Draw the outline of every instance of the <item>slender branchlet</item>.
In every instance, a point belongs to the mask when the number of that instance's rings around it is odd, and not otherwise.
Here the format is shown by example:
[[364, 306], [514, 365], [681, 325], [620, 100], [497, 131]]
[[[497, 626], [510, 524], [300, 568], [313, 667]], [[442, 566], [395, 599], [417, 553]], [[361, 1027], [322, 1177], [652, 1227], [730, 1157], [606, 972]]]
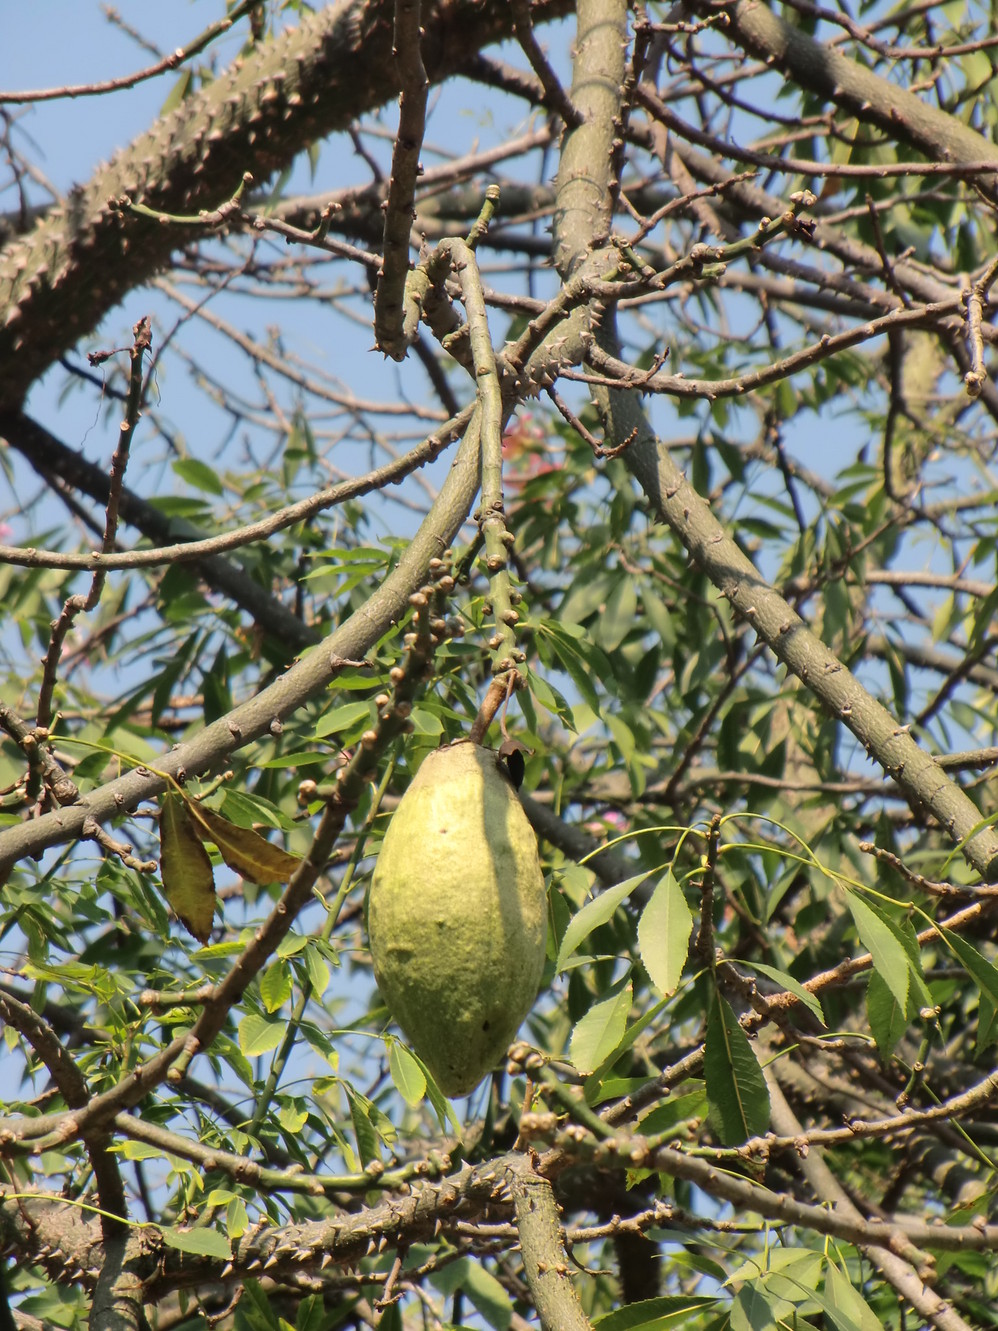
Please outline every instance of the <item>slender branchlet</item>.
[[108, 200], [112, 211], [142, 217], [160, 224], [184, 227], [222, 227], [231, 221], [241, 210], [242, 199], [245, 191], [253, 182], [252, 173], [244, 172], [240, 181], [232, 195], [215, 209], [200, 211], [196, 214], [174, 214], [151, 208], [124, 195]]
[[79, 789], [48, 749], [48, 730], [31, 726], [15, 713], [13, 709], [0, 701], [0, 728], [12, 738], [24, 754], [28, 769], [25, 778], [17, 784], [18, 800], [36, 801], [43, 787], [47, 787], [58, 804], [72, 804], [79, 798]]
[[481, 412], [482, 469], [481, 498], [478, 520], [485, 546], [485, 555], [490, 584], [490, 599], [494, 613], [494, 632], [488, 643], [493, 657], [492, 674], [505, 679], [507, 692], [512, 692], [523, 681], [517, 666], [526, 658], [516, 645], [515, 628], [520, 616], [514, 607], [515, 594], [509, 574], [509, 551], [514, 538], [506, 526], [502, 473], [503, 400], [495, 356], [490, 337], [483, 289], [474, 254], [466, 242], [449, 239], [440, 246], [450, 255], [452, 270], [459, 280], [468, 323], [470, 345]]
[[714, 898], [721, 818], [717, 813], [711, 820], [708, 831], [707, 846], [703, 859], [700, 889], [701, 898], [700, 925], [696, 947], [703, 966], [713, 972], [716, 966], [716, 958], [714, 948], [714, 927], [713, 920]]
[[385, 211], [382, 266], [378, 278], [375, 299], [375, 334], [377, 348], [396, 361], [402, 361], [415, 335], [418, 319], [414, 324], [408, 313], [412, 306], [406, 287], [410, 268], [409, 249], [416, 181], [420, 173], [419, 159], [425, 128], [428, 82], [421, 55], [420, 0], [395, 0], [393, 56], [400, 89], [399, 129], [394, 142], [391, 174]]
[[[451, 272], [452, 255], [445, 242], [428, 254], [407, 276], [405, 292], [404, 331], [410, 343], [415, 338], [419, 320], [424, 320], [443, 349], [474, 377], [476, 372], [468, 338], [468, 327], [447, 295], [444, 285]], [[486, 233], [497, 208], [500, 195], [499, 187], [493, 183], [487, 188], [484, 203], [464, 242], [472, 253]]]
[[983, 316], [990, 289], [998, 276], [998, 259], [994, 259], [989, 265], [978, 281], [971, 286], [966, 285], [962, 294], [966, 309], [967, 343], [970, 367], [964, 376], [966, 392], [970, 398], [979, 397], [988, 376], [984, 360]]
[[460, 636], [464, 629], [460, 621], [445, 614], [456, 583], [451, 568], [451, 553], [449, 549], [442, 558], [431, 559], [429, 568], [431, 579], [408, 598], [414, 612], [404, 639], [405, 652], [402, 661], [389, 672], [391, 693], [382, 693], [376, 697], [377, 714], [372, 726], [364, 733], [354, 754], [336, 774], [335, 782], [323, 783], [307, 780], [300, 783], [298, 797], [303, 806], [320, 799], [332, 804], [353, 806], [382, 756], [397, 738], [412, 731], [411, 713], [413, 704], [432, 672], [434, 651], [445, 638]]
[[[129, 353], [131, 364], [124, 416], [120, 427], [118, 444], [111, 460], [109, 493], [105, 511], [105, 526], [101, 548], [102, 553], [110, 553], [114, 546], [117, 532], [120, 498], [132, 440], [141, 412], [143, 389], [142, 362], [151, 345], [151, 322], [145, 315], [133, 326], [134, 341]], [[36, 716], [36, 727], [45, 729], [49, 727], [52, 717], [52, 705], [59, 663], [64, 642], [77, 616], [95, 609], [102, 593], [106, 578], [106, 570], [97, 567], [92, 576], [88, 594], [75, 594], [67, 598], [59, 617], [55, 622], [43, 663], [43, 673]]]

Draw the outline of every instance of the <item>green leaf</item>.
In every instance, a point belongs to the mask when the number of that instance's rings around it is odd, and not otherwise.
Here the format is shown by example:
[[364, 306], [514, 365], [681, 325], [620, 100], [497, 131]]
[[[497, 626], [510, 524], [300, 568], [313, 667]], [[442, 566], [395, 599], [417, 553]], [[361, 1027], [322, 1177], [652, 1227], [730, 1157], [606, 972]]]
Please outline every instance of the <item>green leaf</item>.
[[331, 709], [318, 718], [313, 733], [317, 739], [341, 733], [362, 723], [365, 727], [372, 715], [371, 704], [362, 700], [343, 704]]
[[825, 1021], [823, 1009], [817, 997], [805, 989], [787, 972], [760, 962], [739, 958], [738, 965], [762, 974], [788, 992], [794, 995], [825, 1026]]
[[279, 1046], [287, 1030], [286, 1022], [270, 1021], [260, 1014], [250, 1013], [241, 1020], [238, 1029], [238, 1039], [240, 1051], [247, 1057], [253, 1057], [271, 1051]]
[[745, 1283], [738, 1292], [731, 1307], [730, 1316], [730, 1331], [771, 1331], [785, 1319], [787, 1309], [784, 1301], [772, 1299], [760, 1283]]
[[272, 802], [256, 793], [227, 786], [222, 793], [222, 804], [219, 812], [230, 821], [244, 828], [255, 828], [259, 823], [283, 831], [292, 831], [296, 826], [296, 822]]
[[732, 1285], [750, 1284], [763, 1285], [772, 1300], [784, 1303], [784, 1315], [788, 1314], [792, 1305], [810, 1301], [823, 1276], [828, 1261], [824, 1252], [795, 1245], [785, 1247], [772, 1247], [768, 1249], [762, 1263], [759, 1256], [749, 1257], [728, 1274]]
[[444, 1294], [451, 1295], [461, 1289], [484, 1319], [499, 1331], [506, 1331], [512, 1320], [512, 1305], [504, 1287], [479, 1261], [464, 1257], [433, 1270], [430, 1278], [434, 1286]]
[[308, 1120], [308, 1111], [295, 1104], [286, 1102], [281, 1104], [277, 1114], [277, 1119], [282, 1129], [291, 1136], [299, 1134], [305, 1126]]
[[874, 901], [868, 903], [875, 912], [885, 920], [899, 941], [906, 950], [909, 962], [909, 983], [907, 1017], [912, 1020], [920, 1009], [934, 1007], [934, 1000], [926, 982], [922, 969], [921, 946], [912, 920], [906, 916], [893, 918], [879, 902]]
[[281, 1331], [280, 1323], [272, 1307], [270, 1291], [265, 1291], [255, 1279], [248, 1278], [241, 1283], [240, 1289], [241, 1295], [239, 1310], [240, 1317], [246, 1321], [247, 1331]]
[[709, 1107], [709, 1118], [722, 1143], [727, 1146], [735, 1146], [766, 1131], [769, 1125], [769, 1097], [762, 1072], [751, 1044], [724, 996], [715, 993], [708, 1017], [704, 1061], [704, 1073]]
[[606, 1096], [605, 1086], [608, 1074], [624, 1052], [631, 1048], [645, 1030], [658, 1020], [661, 1013], [670, 1000], [664, 997], [643, 1010], [638, 1018], [627, 1026], [621, 1039], [609, 1049], [602, 1062], [595, 1067], [585, 1083], [585, 1096], [588, 1104], [596, 1104]]
[[412, 711], [409, 719], [412, 724], [414, 734], [427, 736], [435, 738], [443, 735], [444, 731], [443, 723], [437, 714], [425, 707], [415, 706]]
[[623, 900], [641, 883], [650, 876], [652, 871], [646, 871], [603, 891], [579, 910], [572, 918], [564, 934], [556, 963], [556, 969], [561, 970], [583, 940], [596, 929], [610, 920]]
[[212, 1209], [228, 1204], [232, 1199], [238, 1195], [228, 1188], [213, 1188], [204, 1199], [204, 1207], [208, 1209]]
[[420, 1066], [402, 1043], [394, 1039], [390, 1042], [389, 1053], [389, 1070], [395, 1088], [410, 1107], [415, 1107], [422, 1102], [426, 1092], [427, 1084]]
[[296, 1316], [294, 1331], [328, 1331], [329, 1321], [325, 1301], [322, 1295], [316, 1294], [304, 1298], [299, 1305]]
[[594, 634], [595, 641], [606, 651], [614, 651], [634, 627], [637, 614], [637, 593], [633, 576], [625, 572], [619, 577], [597, 619]]
[[573, 709], [565, 697], [535, 670], [528, 673], [528, 690], [540, 705], [557, 717], [570, 729], [574, 729]]
[[167, 116], [189, 96], [193, 89], [193, 71], [189, 67], [183, 69], [176, 79], [160, 109], [160, 116]]
[[245, 944], [237, 939], [231, 939], [205, 946], [198, 954], [200, 959], [206, 961], [229, 957], [241, 954], [245, 949]]
[[377, 1325], [378, 1331], [405, 1331], [399, 1303], [391, 1303], [380, 1315]]
[[191, 1254], [213, 1258], [227, 1260], [232, 1256], [231, 1246], [228, 1238], [220, 1232], [210, 1228], [181, 1229], [174, 1227], [162, 1227], [161, 1232], [163, 1239], [167, 1246]]
[[633, 764], [638, 751], [638, 741], [632, 728], [624, 723], [619, 717], [613, 714], [605, 715], [605, 722], [626, 766], [630, 768]]
[[287, 752], [257, 764], [260, 769], [284, 769], [289, 768], [296, 769], [309, 765], [328, 764], [330, 760], [328, 751], [322, 752], [311, 750], [299, 750], [292, 752]]
[[418, 1056], [407, 1050], [415, 1060], [424, 1078], [426, 1085], [426, 1097], [432, 1107], [443, 1130], [451, 1129], [455, 1134], [460, 1135], [462, 1128], [449, 1099], [441, 1092], [428, 1068]]
[[982, 990], [979, 997], [978, 1022], [976, 1046], [976, 1053], [980, 1055], [998, 1041], [998, 1004], [992, 1000], [989, 994]]
[[627, 1020], [633, 1001], [632, 986], [629, 980], [615, 996], [595, 1004], [575, 1026], [570, 1042], [569, 1057], [576, 1068], [583, 1073], [592, 1072], [607, 1060], [620, 1045], [626, 1030]]
[[702, 1119], [706, 1114], [708, 1108], [705, 1091], [702, 1087], [683, 1095], [671, 1096], [640, 1119], [640, 1132], [647, 1137], [656, 1136], [694, 1118]]
[[889, 1059], [909, 1025], [905, 1008], [900, 1005], [879, 972], [871, 971], [867, 988], [867, 1017], [882, 1060]]
[[882, 1322], [848, 1278], [834, 1263], [829, 1262], [826, 1269], [825, 1288], [825, 1297], [817, 1296], [829, 1319], [839, 1331], [881, 1331]]
[[314, 998], [321, 999], [327, 988], [330, 980], [330, 969], [325, 959], [317, 946], [311, 944], [305, 949], [304, 957], [310, 984], [311, 984]]
[[512, 1320], [513, 1308], [509, 1295], [498, 1279], [479, 1262], [473, 1261], [468, 1266], [463, 1288], [468, 1298], [482, 1317], [497, 1331], [507, 1331]]
[[191, 457], [176, 460], [172, 465], [175, 473], [195, 488], [219, 496], [223, 494], [223, 487], [215, 470], [208, 464], [198, 459]]
[[125, 1158], [129, 1160], [158, 1159], [163, 1157], [163, 1151], [161, 1147], [129, 1140], [125, 1140], [113, 1148]]
[[271, 964], [260, 978], [260, 996], [267, 1012], [272, 1013], [278, 1010], [290, 997], [292, 990], [292, 981], [290, 968], [278, 957]]
[[677, 989], [688, 955], [689, 942], [694, 926], [694, 918], [680, 885], [670, 868], [660, 879], [642, 913], [638, 924], [637, 937], [641, 960], [652, 982], [666, 996]]
[[673, 1295], [630, 1303], [594, 1319], [592, 1323], [593, 1331], [665, 1331], [695, 1314], [718, 1305], [719, 1299], [712, 1296], [687, 1296]]
[[242, 1197], [232, 1197], [227, 1205], [225, 1222], [227, 1235], [230, 1241], [240, 1239], [248, 1228], [248, 1213]]
[[983, 993], [987, 994], [992, 1003], [998, 1004], [998, 969], [981, 955], [971, 944], [954, 932], [944, 926], [937, 926], [942, 937]]
[[910, 966], [908, 954], [903, 943], [883, 918], [855, 893], [846, 889], [846, 899], [862, 944], [871, 955], [874, 967], [887, 985], [901, 1008], [907, 1012]]
[[[601, 702], [593, 683], [593, 675], [577, 644], [569, 637], [565, 630], [565, 625], [545, 620], [538, 623], [538, 632], [547, 641], [563, 667], [572, 680], [584, 700], [598, 717], [601, 713]], [[610, 675], [609, 665], [607, 661], [607, 670]], [[598, 671], [594, 677], [600, 678]]]
[[360, 1160], [363, 1167], [380, 1158], [380, 1140], [369, 1115], [370, 1103], [362, 1096], [348, 1089], [351, 1120], [354, 1130]]

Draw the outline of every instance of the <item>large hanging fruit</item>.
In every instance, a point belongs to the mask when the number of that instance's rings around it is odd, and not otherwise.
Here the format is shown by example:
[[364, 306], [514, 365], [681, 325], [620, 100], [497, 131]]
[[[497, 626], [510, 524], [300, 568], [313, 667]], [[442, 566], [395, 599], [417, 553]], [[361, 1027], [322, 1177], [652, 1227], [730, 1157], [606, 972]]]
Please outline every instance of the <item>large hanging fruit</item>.
[[382, 845], [369, 894], [369, 931], [376, 981], [392, 1014], [446, 1095], [466, 1095], [499, 1063], [536, 997], [545, 958], [546, 897], [535, 837], [501, 761], [493, 751], [463, 740], [427, 756], [394, 814]]

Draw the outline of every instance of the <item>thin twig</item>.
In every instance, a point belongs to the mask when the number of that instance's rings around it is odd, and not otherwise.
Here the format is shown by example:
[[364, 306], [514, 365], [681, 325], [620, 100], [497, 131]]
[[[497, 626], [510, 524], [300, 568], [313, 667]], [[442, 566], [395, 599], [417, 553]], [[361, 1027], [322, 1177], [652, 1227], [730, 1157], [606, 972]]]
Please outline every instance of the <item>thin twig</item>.
[[407, 453], [361, 476], [333, 485], [254, 523], [210, 538], [154, 548], [107, 553], [100, 551], [82, 554], [64, 554], [27, 547], [0, 546], [0, 562], [32, 567], [93, 570], [96, 566], [108, 571], [190, 562], [264, 540], [276, 532], [305, 521], [328, 508], [399, 482], [412, 472], [432, 461], [466, 428], [474, 408], [469, 406]]
[[[118, 524], [118, 509], [131, 442], [141, 413], [143, 385], [142, 364], [144, 356], [151, 346], [151, 323], [146, 315], [133, 326], [134, 341], [130, 353], [131, 366], [124, 418], [120, 427], [118, 445], [111, 459], [109, 492], [105, 512], [105, 525], [101, 550], [105, 555], [113, 550]], [[36, 727], [44, 729], [49, 727], [52, 716], [52, 703], [63, 644], [78, 614], [91, 612], [98, 604], [106, 578], [105, 570], [98, 567], [93, 573], [89, 593], [69, 596], [53, 627], [49, 645], [43, 660], [43, 672], [36, 713]]]
[[49, 101], [57, 99], [96, 96], [133, 87], [142, 82], [174, 69], [202, 51], [218, 37], [229, 31], [237, 21], [260, 4], [260, 0], [242, 0], [222, 19], [210, 25], [204, 32], [185, 47], [177, 49], [152, 65], [128, 75], [95, 83], [15, 92], [0, 92], [0, 104], [19, 104]]
[[425, 125], [428, 81], [421, 54], [420, 0], [396, 0], [393, 55], [400, 88], [399, 126], [393, 150], [383, 237], [383, 260], [375, 296], [375, 335], [377, 348], [397, 362], [405, 358], [408, 344], [403, 332], [404, 289], [410, 266], [409, 243], [414, 213], [413, 206]]

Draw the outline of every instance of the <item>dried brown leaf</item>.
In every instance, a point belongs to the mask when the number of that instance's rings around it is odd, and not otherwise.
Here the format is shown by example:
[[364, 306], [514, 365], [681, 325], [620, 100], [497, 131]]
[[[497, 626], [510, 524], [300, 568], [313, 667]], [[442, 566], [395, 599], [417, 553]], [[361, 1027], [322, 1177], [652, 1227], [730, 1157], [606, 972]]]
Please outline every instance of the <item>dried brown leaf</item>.
[[185, 802], [200, 836], [216, 845], [224, 861], [232, 870], [251, 882], [260, 885], [287, 881], [299, 866], [300, 858], [271, 843], [254, 830], [237, 826], [220, 814], [184, 797]]
[[164, 796], [160, 820], [161, 848], [161, 874], [164, 893], [170, 906], [186, 929], [203, 945], [210, 938], [215, 906], [215, 889], [211, 861], [202, 843], [200, 833], [190, 813], [188, 801], [176, 795], [168, 794]]

